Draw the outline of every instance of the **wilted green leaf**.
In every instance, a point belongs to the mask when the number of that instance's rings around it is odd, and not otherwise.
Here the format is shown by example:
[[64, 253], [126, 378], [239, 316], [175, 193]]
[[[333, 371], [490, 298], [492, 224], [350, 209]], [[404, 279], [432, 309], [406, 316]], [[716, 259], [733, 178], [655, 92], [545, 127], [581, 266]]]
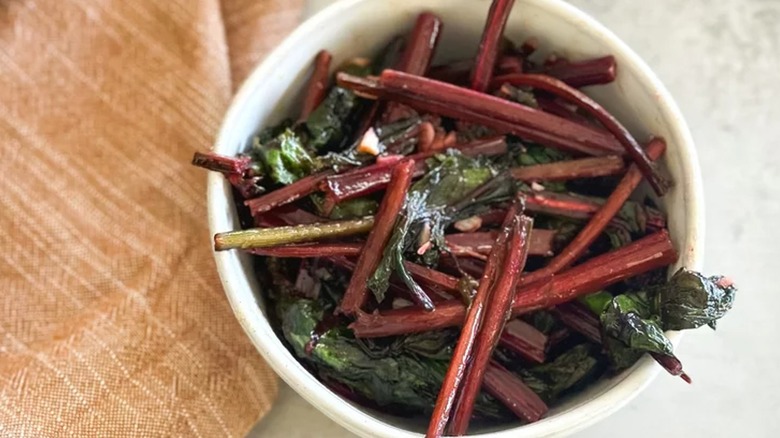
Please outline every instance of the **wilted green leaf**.
[[396, 228], [385, 250], [379, 266], [369, 281], [369, 287], [381, 303], [389, 284], [390, 275], [395, 271], [409, 288], [421, 288], [406, 270], [403, 264], [404, 255], [407, 251], [414, 254], [420, 244], [419, 237], [423, 229], [430, 230], [430, 239], [433, 244], [428, 252], [437, 255], [444, 246], [444, 230], [453, 219], [447, 212], [447, 207], [463, 199], [475, 189], [495, 176], [496, 172], [487, 161], [464, 156], [452, 150], [428, 161], [429, 172], [411, 187], [403, 209], [396, 224]]
[[666, 285], [661, 286], [657, 294], [658, 306], [664, 328], [668, 330], [680, 330], [697, 328], [705, 324], [715, 329], [716, 321], [732, 308], [737, 288], [727, 279], [721, 276], [705, 277], [699, 273], [682, 268], [670, 279]]
[[597, 352], [595, 346], [588, 344], [582, 344], [574, 347], [560, 355], [550, 363], [539, 365], [529, 369], [522, 369], [517, 372], [526, 384], [544, 400], [549, 403], [557, 399], [565, 392], [590, 380], [598, 375], [602, 368], [596, 356]]
[[[392, 410], [418, 415], [431, 413], [447, 368], [456, 335], [451, 331], [444, 331], [400, 337], [389, 345], [367, 341], [356, 340], [344, 326], [334, 327], [321, 334], [317, 343], [310, 346], [311, 335], [323, 317], [324, 311], [318, 302], [307, 299], [296, 299], [280, 307], [283, 334], [298, 358], [314, 365], [320, 375], [342, 383], [358, 394]], [[483, 393], [478, 399], [475, 410], [478, 416], [497, 419], [507, 417], [507, 411], [494, 400]]]
[[668, 355], [674, 351], [671, 343], [665, 336], [662, 329], [656, 320], [649, 317], [642, 318], [648, 313], [647, 308], [643, 309], [641, 304], [631, 296], [624, 294], [613, 298], [607, 306], [601, 316], [602, 323], [605, 334], [619, 340], [629, 347], [649, 352], [655, 352]]
[[281, 184], [290, 184], [307, 175], [311, 172], [313, 164], [312, 158], [305, 149], [299, 136], [295, 134], [292, 130], [286, 129], [276, 137], [265, 144], [261, 144], [256, 142], [253, 148], [260, 156], [267, 173], [274, 182]]

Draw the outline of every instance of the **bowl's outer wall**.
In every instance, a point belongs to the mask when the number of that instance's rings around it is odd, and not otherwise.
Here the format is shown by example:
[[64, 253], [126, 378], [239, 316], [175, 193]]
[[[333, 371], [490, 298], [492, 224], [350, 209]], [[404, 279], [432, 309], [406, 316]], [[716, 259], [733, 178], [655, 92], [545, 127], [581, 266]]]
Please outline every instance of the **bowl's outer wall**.
[[[260, 65], [239, 91], [228, 112], [217, 141], [215, 152], [231, 155], [243, 150], [258, 128], [272, 124], [293, 113], [301, 99], [301, 92], [316, 52], [324, 48], [334, 53], [334, 66], [349, 57], [373, 55], [394, 35], [407, 32], [420, 10], [432, 10], [443, 19], [444, 29], [437, 56], [439, 61], [470, 57], [475, 53], [489, 4], [489, 0], [434, 0], [423, 2], [411, 0], [344, 0], [325, 9], [302, 25]], [[530, 36], [539, 37], [541, 48], [575, 59], [612, 54], [618, 59], [618, 79], [614, 84], [587, 89], [588, 93], [612, 112], [641, 140], [652, 134], [664, 136], [669, 146], [664, 163], [676, 186], [661, 202], [667, 212], [671, 235], [681, 255], [678, 266], [700, 269], [703, 238], [703, 210], [700, 177], [693, 144], [682, 116], [669, 95], [647, 66], [617, 38], [591, 18], [571, 6], [556, 0], [517, 0], [508, 24], [506, 35], [516, 42]], [[218, 270], [235, 315], [255, 345], [274, 370], [299, 394], [331, 418], [356, 434], [368, 437], [403, 437], [420, 436], [418, 423], [413, 424], [353, 405], [332, 393], [303, 368], [279, 341], [264, 315], [264, 304], [248, 257], [236, 251], [215, 253]], [[492, 437], [544, 437], [568, 435], [614, 412], [640, 392], [658, 372], [659, 367], [645, 358], [631, 369], [612, 379], [605, 379], [557, 407], [543, 421], [527, 426], [497, 431], [481, 431]], [[209, 229], [214, 233], [239, 228], [230, 188], [220, 175], [211, 174], [208, 183]], [[669, 335], [676, 344], [680, 334], [673, 333]]]

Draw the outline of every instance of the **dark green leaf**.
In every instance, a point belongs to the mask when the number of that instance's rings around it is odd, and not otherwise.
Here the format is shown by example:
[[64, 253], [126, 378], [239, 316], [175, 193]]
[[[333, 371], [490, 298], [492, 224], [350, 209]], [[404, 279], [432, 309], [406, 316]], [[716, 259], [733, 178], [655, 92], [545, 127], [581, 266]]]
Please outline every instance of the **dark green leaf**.
[[270, 141], [264, 144], [256, 143], [253, 147], [260, 155], [268, 174], [274, 182], [281, 184], [290, 184], [307, 175], [310, 173], [314, 164], [312, 158], [304, 148], [300, 137], [291, 130], [287, 129]]
[[538, 311], [528, 315], [523, 318], [537, 329], [543, 333], [548, 334], [558, 325], [558, 321], [550, 312], [544, 311]]
[[[338, 86], [333, 86], [318, 107], [312, 112], [304, 123], [309, 139], [307, 146], [310, 151], [320, 154], [330, 151], [342, 151], [350, 140], [357, 124], [356, 120], [361, 110], [364, 106], [364, 101], [358, 97], [351, 91]], [[371, 65], [366, 59], [354, 58], [341, 65], [338, 70], [357, 76], [364, 76], [370, 73]]]
[[309, 134], [309, 141], [308, 145], [309, 150], [319, 153], [331, 150], [340, 150], [344, 148], [353, 130], [352, 118], [359, 108], [361, 101], [352, 91], [337, 86], [333, 86], [323, 101], [310, 115], [304, 124]]
[[453, 219], [447, 212], [446, 207], [459, 201], [497, 174], [494, 168], [485, 160], [466, 157], [454, 151], [450, 151], [431, 159], [428, 163], [429, 172], [411, 187], [394, 232], [385, 250], [379, 266], [369, 281], [369, 287], [380, 303], [389, 285], [390, 274], [396, 272], [409, 288], [421, 288], [406, 270], [403, 264], [405, 252], [416, 254], [416, 249], [423, 243], [418, 240], [423, 229], [430, 230], [430, 239], [433, 244], [429, 252], [437, 255], [444, 246], [444, 230]]
[[715, 329], [716, 321], [732, 308], [736, 292], [735, 286], [727, 279], [720, 276], [706, 277], [698, 273], [682, 268], [657, 292], [658, 305], [664, 328], [668, 330], [680, 330], [697, 328], [705, 324]]
[[610, 337], [621, 342], [627, 347], [636, 350], [671, 355], [673, 351], [673, 347], [670, 341], [666, 338], [660, 325], [650, 314], [650, 304], [646, 301], [644, 296], [636, 294], [624, 294], [613, 298], [607, 305], [601, 316], [602, 329], [604, 334], [603, 338]]
[[601, 315], [607, 306], [612, 300], [613, 296], [608, 292], [604, 291], [594, 293], [579, 298], [578, 301], [586, 306], [590, 311], [596, 315]]
[[291, 119], [286, 119], [274, 126], [263, 128], [255, 137], [255, 143], [261, 145], [265, 144], [269, 142], [280, 135], [288, 129], [292, 129], [293, 123]]
[[523, 381], [544, 400], [549, 403], [557, 399], [565, 392], [596, 377], [601, 370], [600, 362], [596, 356], [597, 351], [594, 345], [582, 344], [574, 347], [558, 356], [555, 360], [549, 363], [518, 371]]
[[[290, 302], [282, 308], [283, 334], [298, 358], [314, 365], [320, 376], [340, 382], [358, 394], [371, 400], [381, 406], [417, 415], [431, 413], [447, 368], [455, 335], [452, 331], [447, 331], [401, 337], [389, 346], [376, 342], [361, 342], [352, 337], [350, 332], [342, 327], [334, 327], [319, 336], [319, 340], [312, 347], [310, 343], [312, 333], [324, 314], [323, 308], [314, 300], [300, 299]], [[476, 413], [480, 416], [490, 418], [505, 418], [507, 414], [504, 408], [488, 396], [481, 394], [476, 405]]]

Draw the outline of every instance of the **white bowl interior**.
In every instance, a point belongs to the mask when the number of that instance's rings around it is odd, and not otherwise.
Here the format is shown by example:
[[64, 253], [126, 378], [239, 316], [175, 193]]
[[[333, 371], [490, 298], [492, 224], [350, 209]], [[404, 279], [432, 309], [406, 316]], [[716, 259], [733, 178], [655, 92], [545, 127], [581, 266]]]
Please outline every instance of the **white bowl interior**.
[[[256, 131], [295, 113], [314, 56], [322, 47], [334, 53], [334, 65], [350, 57], [374, 55], [392, 36], [408, 31], [420, 10], [432, 10], [443, 19], [444, 29], [437, 56], [439, 61], [470, 57], [475, 53], [489, 4], [489, 0], [428, 0], [424, 6], [413, 0], [346, 0], [327, 8], [302, 25], [258, 67], [235, 98], [220, 133], [215, 151], [224, 154], [234, 154], [244, 149]], [[677, 266], [699, 269], [703, 232], [700, 178], [690, 135], [677, 107], [663, 87], [642, 61], [612, 34], [585, 14], [558, 0], [517, 0], [507, 27], [507, 36], [518, 43], [530, 35], [539, 38], [544, 51], [555, 51], [574, 60], [613, 53], [618, 61], [618, 79], [613, 85], [592, 87], [586, 91], [611, 111], [641, 140], [655, 134], [665, 137], [669, 145], [664, 164], [676, 185], [662, 201], [662, 208], [667, 211], [671, 235], [681, 256]], [[215, 253], [222, 281], [237, 318], [260, 352], [280, 376], [294, 389], [316, 407], [351, 431], [364, 436], [387, 437], [419, 436], [420, 425], [353, 405], [332, 393], [303, 368], [276, 337], [265, 316], [264, 303], [248, 257], [236, 251]], [[646, 359], [618, 376], [601, 381], [554, 408], [548, 417], [535, 424], [498, 431], [482, 431], [494, 437], [540, 437], [565, 435], [585, 427], [613, 412], [626, 403], [651, 381], [660, 368]], [[209, 176], [208, 193], [210, 227], [213, 233], [239, 228], [229, 186], [220, 175]], [[672, 341], [677, 342], [680, 334], [672, 333]]]

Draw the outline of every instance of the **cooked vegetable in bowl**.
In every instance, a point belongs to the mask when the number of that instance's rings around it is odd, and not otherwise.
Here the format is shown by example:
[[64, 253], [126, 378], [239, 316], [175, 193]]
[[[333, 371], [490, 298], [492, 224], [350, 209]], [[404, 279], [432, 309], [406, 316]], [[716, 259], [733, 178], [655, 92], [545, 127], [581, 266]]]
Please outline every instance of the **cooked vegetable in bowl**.
[[400, 416], [429, 417], [428, 435], [465, 434], [472, 420], [491, 422], [535, 422], [545, 415], [549, 406], [607, 374], [627, 368], [647, 352], [666, 370], [689, 381], [663, 331], [712, 326], [732, 306], [735, 290], [730, 281], [682, 269], [666, 280], [665, 269], [679, 258], [666, 229], [666, 219], [653, 198], [637, 196], [637, 188], [643, 180], [661, 197], [672, 183], [655, 167], [667, 144], [658, 136], [639, 143], [612, 114], [575, 87], [610, 83], [619, 72], [614, 57], [571, 62], [560, 56], [539, 57], [533, 38], [516, 44], [502, 36], [512, 2], [494, 1], [474, 60], [430, 67], [443, 23], [434, 13], [421, 13], [407, 38], [394, 38], [376, 59], [357, 58], [337, 67], [333, 83], [328, 52], [319, 53], [297, 118], [261, 130], [246, 153], [235, 157], [198, 152], [193, 163], [224, 174], [235, 190], [247, 228], [215, 235], [215, 250], [241, 249], [257, 255], [257, 273], [274, 307], [278, 331], [293, 354], [328, 387], [354, 402]]

